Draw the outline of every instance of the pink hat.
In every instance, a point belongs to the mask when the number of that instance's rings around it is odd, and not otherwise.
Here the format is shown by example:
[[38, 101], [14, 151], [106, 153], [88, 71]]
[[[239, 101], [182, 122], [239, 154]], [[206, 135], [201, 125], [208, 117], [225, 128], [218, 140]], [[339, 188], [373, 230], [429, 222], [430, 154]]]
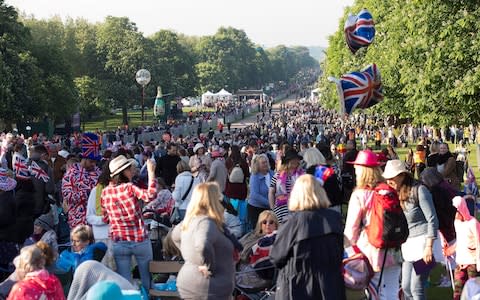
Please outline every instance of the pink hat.
[[355, 161], [347, 161], [347, 163], [351, 164], [364, 166], [369, 167], [375, 167], [380, 166], [380, 163], [378, 162], [378, 158], [377, 154], [372, 151], [368, 150], [363, 150], [358, 153], [356, 158]]

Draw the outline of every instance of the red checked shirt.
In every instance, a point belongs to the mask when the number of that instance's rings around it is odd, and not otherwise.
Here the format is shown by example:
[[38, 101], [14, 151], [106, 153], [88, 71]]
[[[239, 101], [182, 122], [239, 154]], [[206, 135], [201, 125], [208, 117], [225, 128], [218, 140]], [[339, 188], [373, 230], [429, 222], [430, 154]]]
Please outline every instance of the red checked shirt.
[[148, 185], [148, 189], [142, 189], [136, 186], [132, 183], [125, 183], [118, 185], [111, 184], [103, 189], [101, 197], [102, 214], [104, 222], [110, 224], [110, 229], [109, 236], [114, 242], [119, 241], [125, 241], [142, 242], [147, 238], [147, 234], [142, 214], [142, 209], [141, 200], [148, 202], [156, 199], [157, 189], [157, 180], [151, 180]]

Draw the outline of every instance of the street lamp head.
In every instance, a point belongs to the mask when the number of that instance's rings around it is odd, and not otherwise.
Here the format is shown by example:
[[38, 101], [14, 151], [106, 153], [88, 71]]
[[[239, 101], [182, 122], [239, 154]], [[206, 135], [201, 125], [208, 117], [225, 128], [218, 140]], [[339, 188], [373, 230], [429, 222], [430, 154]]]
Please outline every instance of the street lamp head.
[[151, 75], [149, 71], [145, 69], [141, 69], [137, 71], [136, 75], [136, 79], [137, 83], [143, 86], [145, 86], [149, 83], [151, 79]]

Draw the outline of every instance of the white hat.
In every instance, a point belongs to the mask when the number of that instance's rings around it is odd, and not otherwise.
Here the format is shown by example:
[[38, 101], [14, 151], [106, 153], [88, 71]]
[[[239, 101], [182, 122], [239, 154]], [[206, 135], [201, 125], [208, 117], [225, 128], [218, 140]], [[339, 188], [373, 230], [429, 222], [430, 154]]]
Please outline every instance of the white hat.
[[59, 155], [65, 159], [67, 158], [70, 153], [67, 151], [63, 149], [59, 151], [58, 150], [58, 155]]
[[198, 143], [194, 146], [193, 151], [195, 153], [196, 153], [198, 149], [202, 148], [206, 148], [205, 147], [202, 143]]
[[110, 172], [110, 176], [113, 177], [118, 174], [120, 173], [128, 167], [135, 163], [135, 159], [127, 159], [125, 156], [121, 155], [110, 161], [109, 166]]
[[405, 163], [399, 160], [388, 160], [386, 164], [385, 169], [382, 175], [385, 179], [391, 179], [397, 176], [402, 173], [408, 173], [408, 171], [406, 168]]

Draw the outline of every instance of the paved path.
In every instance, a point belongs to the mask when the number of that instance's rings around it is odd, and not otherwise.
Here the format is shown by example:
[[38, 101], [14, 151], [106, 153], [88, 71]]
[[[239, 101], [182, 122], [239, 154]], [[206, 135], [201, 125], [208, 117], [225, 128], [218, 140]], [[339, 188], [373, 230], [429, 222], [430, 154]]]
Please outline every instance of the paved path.
[[[257, 114], [261, 114], [261, 112], [259, 112], [251, 115], [246, 118], [233, 123], [232, 122], [231, 129], [242, 129], [248, 126], [252, 125], [257, 122], [257, 117], [256, 119]], [[293, 103], [295, 102], [295, 98], [286, 98], [274, 104], [273, 103], [272, 113], [278, 113], [280, 109], [280, 105], [282, 104], [289, 103], [287, 104]], [[268, 116], [268, 110], [266, 113], [267, 113]]]

